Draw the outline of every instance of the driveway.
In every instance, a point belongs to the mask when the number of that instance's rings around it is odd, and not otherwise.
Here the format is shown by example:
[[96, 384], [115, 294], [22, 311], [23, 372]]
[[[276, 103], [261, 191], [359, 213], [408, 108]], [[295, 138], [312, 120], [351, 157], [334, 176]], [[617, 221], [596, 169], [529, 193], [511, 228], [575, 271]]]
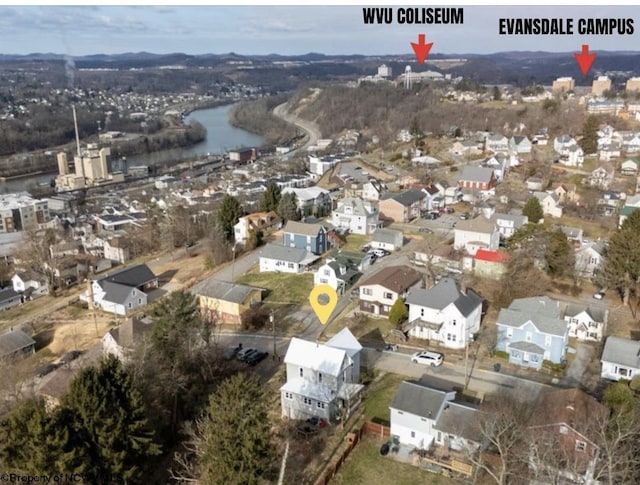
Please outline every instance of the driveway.
[[579, 387], [583, 382], [584, 375], [595, 354], [594, 347], [585, 343], [578, 342], [575, 357], [567, 370], [566, 376], [562, 380], [562, 384], [573, 387]]

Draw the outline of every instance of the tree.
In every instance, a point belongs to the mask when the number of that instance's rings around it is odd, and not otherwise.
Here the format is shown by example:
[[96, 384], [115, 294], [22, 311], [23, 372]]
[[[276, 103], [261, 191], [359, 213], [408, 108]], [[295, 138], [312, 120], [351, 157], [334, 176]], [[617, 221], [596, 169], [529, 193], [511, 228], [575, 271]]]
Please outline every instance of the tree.
[[85, 473], [90, 483], [107, 484], [116, 481], [123, 483], [138, 483], [143, 481], [145, 467], [151, 458], [160, 454], [160, 448], [155, 442], [154, 432], [148, 426], [144, 407], [140, 393], [134, 388], [131, 376], [122, 366], [117, 358], [110, 356], [98, 368], [94, 367], [83, 369], [71, 383], [69, 392], [63, 397], [61, 407], [69, 411], [72, 418], [73, 431], [88, 459]]
[[528, 217], [528, 221], [531, 223], [536, 224], [543, 218], [543, 210], [541, 206], [540, 202], [537, 197], [533, 196], [528, 198], [522, 211], [522, 214]]
[[494, 86], [493, 89], [493, 99], [494, 101], [498, 101], [501, 100], [502, 95], [500, 90], [498, 86]]
[[597, 133], [598, 129], [598, 118], [593, 115], [588, 116], [583, 125], [582, 138], [579, 143], [585, 154], [589, 154], [597, 152], [597, 145], [598, 137]]
[[424, 134], [421, 129], [420, 126], [418, 119], [415, 117], [413, 117], [410, 124], [409, 131], [410, 135], [415, 138], [419, 138], [423, 136], [424, 136]]
[[21, 269], [32, 271], [41, 274], [45, 275], [49, 292], [52, 296], [56, 295], [55, 291], [57, 286], [57, 278], [56, 274], [59, 264], [58, 258], [53, 256], [49, 248], [57, 243], [56, 232], [52, 229], [47, 229], [41, 232], [29, 229], [24, 231], [23, 243], [18, 251], [17, 258], [20, 262]]
[[218, 228], [220, 229], [224, 237], [228, 241], [234, 241], [234, 227], [237, 223], [240, 217], [244, 216], [244, 211], [238, 200], [234, 197], [226, 194], [223, 199], [220, 207], [217, 212], [216, 220]]
[[260, 210], [266, 212], [273, 211], [277, 210], [282, 196], [280, 187], [274, 182], [272, 182], [267, 185], [266, 190], [263, 194], [260, 204]]
[[625, 305], [629, 306], [635, 319], [637, 311], [637, 301], [640, 294], [640, 253], [637, 249], [640, 245], [640, 211], [636, 210], [626, 218], [621, 228], [614, 233], [605, 249], [603, 265], [596, 277], [597, 283], [606, 288], [614, 289], [619, 292]]
[[270, 479], [273, 468], [274, 448], [271, 439], [271, 425], [268, 412], [269, 402], [266, 389], [255, 375], [239, 373], [222, 382], [215, 393], [211, 395], [205, 416], [196, 422], [191, 439], [187, 445], [191, 455], [178, 460], [185, 465], [179, 473], [181, 479], [199, 480], [202, 484], [256, 485], [266, 479]]
[[394, 303], [389, 312], [388, 316], [389, 320], [394, 326], [398, 325], [408, 318], [408, 309], [403, 299], [398, 297]]
[[283, 195], [280, 200], [277, 209], [277, 213], [283, 220], [287, 221], [289, 220], [298, 221], [302, 218], [299, 210], [297, 206], [297, 198], [295, 193], [291, 192]]
[[575, 256], [574, 251], [567, 237], [560, 228], [550, 234], [545, 253], [546, 269], [547, 274], [553, 278], [567, 276], [573, 274], [575, 263]]

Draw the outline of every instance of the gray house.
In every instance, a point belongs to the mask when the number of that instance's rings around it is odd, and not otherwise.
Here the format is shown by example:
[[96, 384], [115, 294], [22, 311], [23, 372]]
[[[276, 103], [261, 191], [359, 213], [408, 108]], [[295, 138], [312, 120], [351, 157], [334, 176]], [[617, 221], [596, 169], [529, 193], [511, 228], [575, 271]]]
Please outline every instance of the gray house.
[[346, 419], [361, 400], [363, 385], [359, 384], [359, 354], [362, 347], [349, 330], [345, 328], [324, 345], [295, 338], [291, 339], [285, 358], [287, 382], [280, 388], [281, 396], [282, 416], [292, 419], [304, 419], [314, 416], [333, 422]]
[[385, 249], [383, 250], [394, 251], [402, 248], [404, 235], [401, 231], [399, 231], [388, 229], [377, 229], [374, 233], [370, 244], [372, 248]]
[[545, 296], [515, 299], [509, 307], [500, 311], [497, 321], [497, 335], [496, 350], [509, 353], [509, 362], [540, 370], [545, 359], [554, 363], [562, 363], [565, 359], [565, 353], [568, 342], [569, 326], [567, 322], [562, 319], [559, 303]]
[[284, 229], [284, 237], [283, 242], [286, 247], [305, 249], [310, 252], [318, 255], [327, 252], [331, 247], [331, 243], [329, 238], [327, 229], [321, 224], [310, 224], [293, 221], [288, 221]]
[[22, 303], [22, 298], [20, 294], [16, 292], [13, 288], [7, 288], [0, 291], [0, 310], [8, 310]]
[[35, 352], [35, 342], [31, 337], [21, 330], [12, 328], [8, 331], [0, 335], [0, 361], [13, 359], [34, 354]]

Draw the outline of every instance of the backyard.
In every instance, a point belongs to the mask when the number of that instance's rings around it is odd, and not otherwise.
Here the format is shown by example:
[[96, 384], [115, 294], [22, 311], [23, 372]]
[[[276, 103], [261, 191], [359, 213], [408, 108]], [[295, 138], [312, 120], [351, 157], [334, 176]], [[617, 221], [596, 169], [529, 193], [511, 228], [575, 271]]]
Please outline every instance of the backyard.
[[308, 273], [300, 274], [267, 272], [259, 273], [247, 273], [237, 278], [237, 282], [268, 289], [268, 294], [264, 301], [266, 304], [271, 303], [290, 303], [296, 305], [308, 305], [309, 294], [313, 288], [313, 273]]

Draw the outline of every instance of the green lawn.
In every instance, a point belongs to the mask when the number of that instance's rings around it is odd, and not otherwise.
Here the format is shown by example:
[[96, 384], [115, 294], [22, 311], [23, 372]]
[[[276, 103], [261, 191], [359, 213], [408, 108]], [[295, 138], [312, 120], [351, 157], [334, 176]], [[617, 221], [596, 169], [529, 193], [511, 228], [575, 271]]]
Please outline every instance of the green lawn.
[[371, 437], [365, 436], [352, 452], [330, 483], [340, 485], [366, 485], [377, 484], [384, 485], [388, 484], [401, 485], [427, 484], [434, 485], [453, 485], [460, 483], [453, 479], [428, 472], [412, 465], [398, 462], [389, 457], [382, 457], [379, 453], [380, 446], [383, 442]]
[[362, 246], [369, 243], [372, 237], [366, 235], [348, 234], [346, 237], [346, 241], [345, 245], [341, 249], [345, 252], [353, 252], [357, 253], [361, 252]]
[[387, 424], [390, 422], [390, 413], [389, 408], [400, 385], [406, 378], [405, 376], [389, 373], [383, 376], [380, 380], [372, 384], [368, 389], [365, 397], [364, 406], [364, 413], [366, 418], [375, 422]]
[[308, 273], [298, 274], [265, 272], [263, 273], [246, 273], [236, 280], [240, 283], [266, 288], [270, 290], [268, 296], [264, 299], [265, 303], [273, 302], [303, 305], [308, 304], [309, 294], [313, 288], [313, 273]]

